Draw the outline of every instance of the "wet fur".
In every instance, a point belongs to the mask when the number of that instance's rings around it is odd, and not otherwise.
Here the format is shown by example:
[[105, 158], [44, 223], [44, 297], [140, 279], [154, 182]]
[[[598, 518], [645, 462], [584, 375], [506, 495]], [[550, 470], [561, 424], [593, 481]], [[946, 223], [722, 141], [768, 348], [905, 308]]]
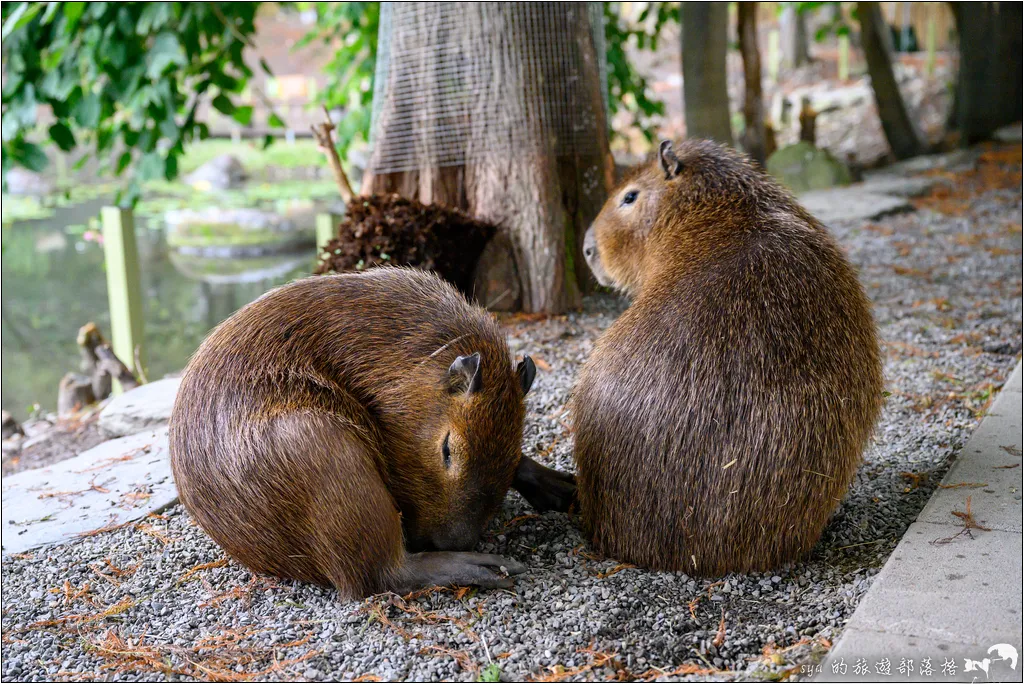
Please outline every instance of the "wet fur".
[[[579, 498], [586, 530], [603, 554], [647, 567], [706, 575], [765, 570], [808, 554], [852, 481], [881, 407], [883, 383], [880, 350], [869, 303], [853, 269], [829, 233], [780, 186], [738, 154], [711, 142], [689, 141], [669, 148], [670, 159], [653, 159], [630, 174], [610, 198], [587, 235], [598, 251], [590, 261], [595, 274], [633, 296], [631, 307], [602, 336], [580, 374], [571, 397]], [[636, 204], [625, 211], [621, 201], [629, 190], [639, 190]]]
[[[470, 548], [501, 504], [519, 463], [525, 396], [503, 334], [491, 317], [434, 275], [410, 269], [378, 268], [366, 273], [309, 278], [273, 290], [227, 319], [203, 342], [186, 369], [170, 423], [171, 463], [182, 503], [201, 526], [230, 555], [254, 571], [335, 586], [346, 596], [360, 596], [387, 589], [407, 588], [403, 569], [411, 551]], [[448, 369], [457, 356], [480, 352], [482, 391], [471, 395], [454, 385]], [[444, 468], [441, 449], [446, 432], [452, 432], [453, 463], [450, 472]]]

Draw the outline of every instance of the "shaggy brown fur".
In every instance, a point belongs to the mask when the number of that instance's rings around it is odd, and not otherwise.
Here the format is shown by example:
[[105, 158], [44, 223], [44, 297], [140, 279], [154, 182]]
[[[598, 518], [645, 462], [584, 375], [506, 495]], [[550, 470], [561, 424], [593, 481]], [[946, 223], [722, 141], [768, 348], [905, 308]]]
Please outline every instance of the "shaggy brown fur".
[[586, 236], [585, 253], [598, 280], [633, 295], [633, 303], [599, 341], [581, 373], [571, 398], [580, 504], [586, 527], [596, 547], [606, 555], [648, 567], [706, 575], [764, 570], [801, 557], [810, 550], [851, 482], [880, 410], [883, 384], [879, 345], [868, 302], [854, 271], [829, 233], [781, 187], [739, 155], [711, 142], [689, 141], [674, 147], [666, 140], [657, 158], [635, 170], [614, 192]]
[[170, 424], [171, 461], [182, 503], [202, 527], [233, 557], [255, 571], [335, 586], [348, 597], [435, 584], [511, 585], [511, 580], [488, 568], [524, 569], [519, 564], [491, 555], [436, 552], [470, 549], [499, 507], [509, 486], [525, 472], [527, 497], [538, 501], [551, 481], [558, 497], [572, 497], [571, 480], [520, 457], [525, 395], [536, 371], [528, 356], [516, 366], [494, 319], [434, 275], [412, 269], [378, 268], [365, 273], [308, 278], [269, 292], [222, 323], [199, 348], [185, 372]]

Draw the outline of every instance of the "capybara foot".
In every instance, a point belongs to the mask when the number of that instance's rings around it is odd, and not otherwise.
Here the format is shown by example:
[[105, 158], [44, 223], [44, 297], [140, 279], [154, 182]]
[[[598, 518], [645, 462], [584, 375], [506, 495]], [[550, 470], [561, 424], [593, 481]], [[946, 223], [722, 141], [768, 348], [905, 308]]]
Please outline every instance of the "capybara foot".
[[525, 456], [520, 461], [512, 486], [537, 510], [542, 512], [551, 510], [566, 512], [576, 503], [576, 480], [574, 475], [546, 467]]
[[[429, 586], [472, 585], [488, 588], [511, 588], [514, 583], [510, 576], [520, 574], [526, 571], [526, 567], [520, 563], [498, 555], [466, 552], [426, 552], [408, 555], [401, 570], [395, 589], [399, 594]], [[503, 574], [499, 568], [504, 568], [508, 575]]]

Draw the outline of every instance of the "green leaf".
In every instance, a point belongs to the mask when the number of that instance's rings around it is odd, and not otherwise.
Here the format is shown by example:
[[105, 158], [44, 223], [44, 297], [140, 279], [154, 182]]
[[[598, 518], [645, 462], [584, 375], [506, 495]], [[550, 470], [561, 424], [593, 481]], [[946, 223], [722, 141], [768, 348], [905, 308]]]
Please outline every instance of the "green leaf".
[[250, 125], [253, 113], [253, 106], [245, 106], [236, 107], [232, 115], [235, 120], [242, 126], [248, 126]]
[[12, 33], [28, 24], [38, 13], [44, 4], [37, 2], [22, 2], [17, 6], [4, 23], [2, 29], [2, 36], [0, 40], [6, 41]]
[[99, 122], [101, 111], [101, 103], [100, 98], [95, 92], [88, 92], [81, 98], [73, 109], [72, 115], [77, 124], [83, 128], [90, 129], [96, 128]]
[[491, 663], [480, 671], [478, 682], [501, 682], [502, 669], [497, 663]]
[[227, 96], [222, 93], [216, 96], [212, 101], [213, 107], [223, 114], [229, 116], [233, 114], [235, 110], [235, 106]]
[[50, 137], [62, 151], [68, 152], [75, 147], [76, 142], [73, 134], [69, 127], [64, 122], [58, 122], [50, 126], [49, 131]]
[[86, 8], [86, 2], [65, 2], [62, 7], [66, 23], [65, 28], [65, 33], [73, 33], [75, 30], [82, 14]]
[[35, 172], [40, 172], [44, 170], [48, 164], [48, 160], [45, 154], [41, 148], [35, 144], [23, 141], [20, 145], [13, 146], [12, 155], [17, 163]]
[[268, 119], [268, 126], [272, 128], [285, 128], [285, 122], [275, 113], [271, 113]]
[[137, 173], [139, 180], [144, 181], [156, 179], [164, 176], [165, 170], [165, 160], [161, 158], [160, 154], [156, 152], [150, 152], [142, 157], [139, 164]]
[[273, 144], [274, 140], [274, 136], [268, 134], [264, 136], [262, 147], [263, 149], [267, 149]]
[[124, 151], [120, 156], [118, 160], [117, 164], [115, 168], [115, 174], [119, 176], [121, 172], [130, 165], [132, 158], [131, 151]]
[[147, 55], [147, 66], [146, 75], [151, 79], [158, 79], [170, 65], [184, 66], [188, 63], [177, 36], [169, 32], [162, 32], [156, 36], [152, 47]]

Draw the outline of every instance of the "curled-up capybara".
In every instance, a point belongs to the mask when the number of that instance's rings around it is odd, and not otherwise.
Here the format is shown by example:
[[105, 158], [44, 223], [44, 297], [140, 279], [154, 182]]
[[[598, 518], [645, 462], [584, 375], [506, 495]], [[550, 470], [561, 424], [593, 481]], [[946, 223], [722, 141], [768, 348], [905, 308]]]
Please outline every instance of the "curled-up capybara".
[[334, 586], [353, 598], [385, 590], [404, 591], [424, 586], [458, 584], [505, 587], [512, 583], [499, 569], [522, 573], [522, 565], [495, 555], [469, 553], [513, 484], [538, 507], [566, 508], [574, 493], [573, 479], [520, 456], [526, 395], [537, 371], [529, 356], [515, 364], [501, 331], [491, 317], [433, 274], [405, 268], [377, 268], [364, 273], [307, 278], [271, 291], [224, 321], [201, 345], [185, 371], [170, 422], [170, 445], [173, 470], [182, 503], [203, 529], [234, 558], [254, 571]]
[[706, 141], [688, 141], [675, 147], [665, 140], [656, 158], [632, 171], [611, 196], [585, 237], [584, 254], [599, 281], [632, 295], [632, 304], [599, 340], [581, 372], [571, 398], [579, 499], [584, 525], [595, 546], [606, 555], [647, 567], [707, 575], [764, 570], [801, 557], [812, 548], [855, 474], [882, 404], [883, 382], [879, 344], [869, 305], [855, 272], [827, 230], [774, 181], [732, 150]]

